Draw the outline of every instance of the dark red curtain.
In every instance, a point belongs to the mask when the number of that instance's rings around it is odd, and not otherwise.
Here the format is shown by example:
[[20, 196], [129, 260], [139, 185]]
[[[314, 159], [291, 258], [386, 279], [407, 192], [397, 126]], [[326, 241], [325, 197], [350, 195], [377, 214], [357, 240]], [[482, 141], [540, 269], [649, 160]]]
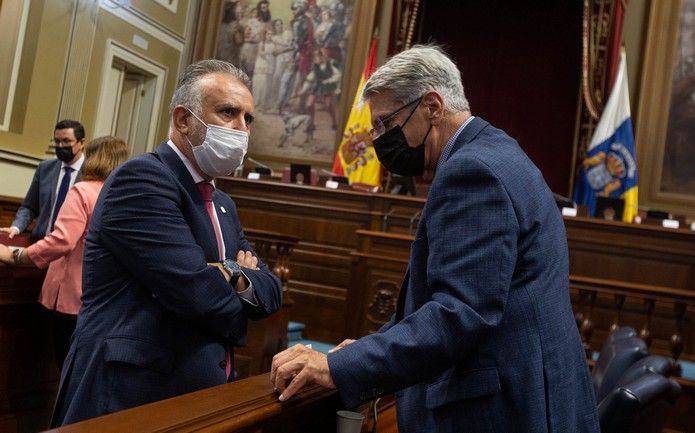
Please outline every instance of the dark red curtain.
[[569, 195], [568, 186], [572, 172], [571, 161], [581, 68], [582, 1], [577, 0], [422, 0], [419, 18], [419, 31], [414, 41], [442, 43], [457, 63], [463, 75], [464, 87], [474, 115], [481, 116], [516, 139], [539, 168], [553, 191], [563, 195]]

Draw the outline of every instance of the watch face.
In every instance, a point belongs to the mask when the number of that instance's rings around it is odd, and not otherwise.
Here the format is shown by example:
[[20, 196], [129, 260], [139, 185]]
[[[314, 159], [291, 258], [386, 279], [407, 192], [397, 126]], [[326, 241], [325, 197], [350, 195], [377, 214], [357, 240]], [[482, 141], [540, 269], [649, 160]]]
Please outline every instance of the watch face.
[[241, 268], [239, 264], [235, 261], [234, 260], [226, 259], [223, 263], [224, 268], [233, 276], [237, 276], [241, 274]]

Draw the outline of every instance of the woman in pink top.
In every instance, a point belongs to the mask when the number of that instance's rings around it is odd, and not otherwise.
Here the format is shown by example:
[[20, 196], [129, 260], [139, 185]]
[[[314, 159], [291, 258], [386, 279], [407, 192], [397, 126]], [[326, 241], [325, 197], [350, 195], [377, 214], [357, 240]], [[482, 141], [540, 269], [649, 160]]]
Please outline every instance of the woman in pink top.
[[40, 293], [39, 302], [53, 313], [52, 323], [57, 366], [62, 367], [63, 361], [67, 353], [81, 303], [80, 299], [82, 291], [82, 262], [85, 242], [90, 220], [97, 198], [105, 180], [114, 169], [128, 158], [129, 150], [125, 142], [119, 138], [107, 136], [94, 139], [85, 148], [85, 161], [82, 167], [82, 181], [75, 184], [69, 191], [59, 212], [52, 232], [41, 240], [26, 248], [20, 248], [13, 251], [0, 243], [0, 261], [9, 264], [33, 265], [42, 269], [49, 267]]

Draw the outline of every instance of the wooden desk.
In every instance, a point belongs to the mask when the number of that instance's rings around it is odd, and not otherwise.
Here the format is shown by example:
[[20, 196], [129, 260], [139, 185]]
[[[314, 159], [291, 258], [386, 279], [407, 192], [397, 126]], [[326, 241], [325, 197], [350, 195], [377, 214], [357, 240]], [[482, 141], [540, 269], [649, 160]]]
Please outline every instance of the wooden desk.
[[24, 199], [19, 198], [4, 196], [0, 196], [0, 227], [9, 227], [13, 221], [17, 210], [21, 205]]
[[[0, 432], [28, 432], [40, 430], [47, 425], [53, 403], [53, 398], [58, 382], [58, 370], [54, 360], [53, 340], [47, 322], [47, 313], [37, 302], [39, 290], [42, 284], [45, 272], [29, 266], [11, 267], [0, 264]], [[0, 236], [0, 242], [15, 245], [27, 245], [28, 235], [22, 235], [9, 242], [5, 236]]]
[[695, 290], [695, 232], [688, 229], [668, 229], [656, 226], [631, 224], [587, 218], [565, 218], [570, 256], [570, 273], [574, 275], [601, 278], [691, 290]]

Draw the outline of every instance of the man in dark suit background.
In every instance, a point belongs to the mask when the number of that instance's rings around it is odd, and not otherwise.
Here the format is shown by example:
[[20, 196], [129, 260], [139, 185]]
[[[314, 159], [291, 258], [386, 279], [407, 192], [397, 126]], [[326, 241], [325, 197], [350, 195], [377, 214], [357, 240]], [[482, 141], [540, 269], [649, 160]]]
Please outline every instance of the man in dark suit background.
[[10, 227], [4, 227], [0, 230], [9, 233], [8, 238], [12, 238], [25, 230], [33, 220], [37, 219], [29, 239], [33, 243], [41, 239], [50, 232], [59, 210], [70, 187], [80, 179], [80, 170], [84, 159], [83, 150], [85, 142], [85, 129], [79, 121], [66, 119], [58, 122], [55, 127], [52, 143], [56, 153], [57, 158], [41, 162], [35, 171], [32, 182], [23, 202], [16, 214], [15, 218]]
[[233, 379], [233, 354], [230, 347], [245, 343], [247, 320], [266, 317], [281, 306], [281, 284], [264, 263], [259, 262], [245, 238], [232, 200], [225, 194], [214, 189], [214, 178], [232, 173], [242, 162], [245, 155], [254, 106], [248, 77], [232, 64], [216, 60], [206, 60], [188, 66], [179, 79], [170, 107], [169, 141], [160, 145], [154, 152], [132, 159], [113, 172], [105, 184], [96, 205], [87, 237], [84, 257], [82, 306], [64, 367], [53, 421], [54, 425], [66, 424], [221, 384]]
[[363, 100], [370, 105], [377, 157], [388, 170], [401, 175], [432, 177], [432, 184], [419, 224], [394, 317], [377, 333], [355, 341], [347, 340], [327, 356], [298, 345], [275, 356], [270, 376], [283, 402], [307, 382], [338, 389], [345, 404], [350, 408], [383, 394], [396, 392], [399, 432], [598, 432], [598, 420], [588, 369], [571, 308], [568, 285], [568, 252], [563, 221], [542, 175], [513, 139], [481, 118], [472, 116], [457, 67], [437, 46], [418, 46], [396, 55], [374, 73], [365, 85]]

